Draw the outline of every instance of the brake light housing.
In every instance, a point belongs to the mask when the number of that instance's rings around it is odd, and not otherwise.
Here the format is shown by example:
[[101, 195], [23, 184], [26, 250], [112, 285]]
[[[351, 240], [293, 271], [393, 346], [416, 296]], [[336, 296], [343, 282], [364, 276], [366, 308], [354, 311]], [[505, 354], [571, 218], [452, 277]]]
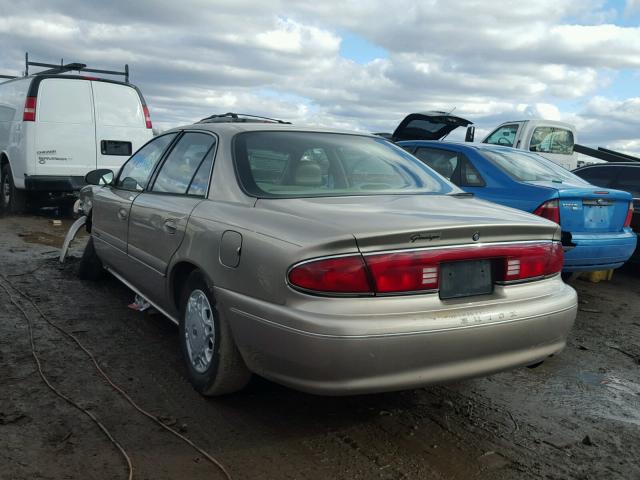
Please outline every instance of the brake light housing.
[[356, 295], [371, 294], [371, 287], [365, 266], [363, 257], [359, 254], [325, 258], [303, 262], [292, 267], [288, 274], [288, 280], [290, 284], [299, 289], [310, 292], [324, 294], [349, 295]]
[[145, 121], [145, 125], [147, 129], [152, 129], [152, 122], [151, 120], [149, 111], [147, 106], [145, 105], [143, 105], [143, 112]]
[[558, 241], [530, 242], [476, 245], [374, 253], [362, 255], [358, 254], [323, 258], [302, 262], [291, 267], [286, 278], [292, 287], [306, 292], [327, 295], [348, 295], [359, 296], [390, 295], [435, 292], [439, 289], [441, 264], [469, 260], [491, 260], [494, 282], [500, 284], [519, 283], [552, 276], [561, 272], [564, 260], [563, 247]]
[[560, 225], [559, 201], [556, 199], [542, 203], [533, 213], [533, 214], [547, 219], [556, 223]]
[[624, 226], [626, 228], [631, 226], [631, 224], [634, 212], [634, 205], [633, 201], [629, 203], [629, 208], [625, 219]]
[[28, 96], [30, 97], [26, 97], [23, 114], [23, 121], [35, 122], [36, 118], [36, 111], [37, 97], [33, 96]]

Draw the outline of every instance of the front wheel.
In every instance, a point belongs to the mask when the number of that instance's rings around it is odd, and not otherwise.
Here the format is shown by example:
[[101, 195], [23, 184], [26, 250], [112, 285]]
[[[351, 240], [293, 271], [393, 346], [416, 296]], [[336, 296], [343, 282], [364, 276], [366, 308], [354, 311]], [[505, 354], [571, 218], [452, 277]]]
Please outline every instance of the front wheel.
[[214, 396], [232, 393], [244, 388], [252, 377], [237, 348], [228, 325], [216, 307], [216, 302], [202, 274], [196, 270], [187, 279], [181, 298], [181, 315], [179, 333], [182, 353], [187, 368], [189, 380], [197, 391], [207, 396]]
[[100, 279], [104, 274], [104, 268], [102, 262], [98, 256], [94, 246], [93, 238], [91, 236], [85, 247], [78, 269], [78, 277], [83, 280], [88, 280], [95, 281]]

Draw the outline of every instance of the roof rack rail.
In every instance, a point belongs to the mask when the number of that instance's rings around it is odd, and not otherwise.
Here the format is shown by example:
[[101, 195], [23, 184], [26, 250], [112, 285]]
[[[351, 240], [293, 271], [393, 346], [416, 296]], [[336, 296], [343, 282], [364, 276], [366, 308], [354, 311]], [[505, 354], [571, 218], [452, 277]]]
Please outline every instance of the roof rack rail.
[[[41, 67], [47, 69], [32, 73], [35, 75], [39, 75], [60, 74], [72, 71], [124, 76], [125, 78], [125, 83], [129, 83], [129, 69], [128, 64], [125, 64], [124, 71], [119, 71], [89, 68], [88, 68], [86, 64], [80, 63], [69, 63], [65, 64], [63, 59], [61, 59], [60, 64], [55, 64], [30, 61], [28, 52], [25, 53], [25, 68], [23, 76], [29, 76], [29, 67]], [[0, 75], [0, 78], [13, 79], [19, 78], [18, 76]]]
[[223, 114], [215, 114], [200, 120], [195, 123], [250, 123], [248, 122], [265, 123], [292, 124], [290, 122], [267, 117], [245, 114], [230, 112]]

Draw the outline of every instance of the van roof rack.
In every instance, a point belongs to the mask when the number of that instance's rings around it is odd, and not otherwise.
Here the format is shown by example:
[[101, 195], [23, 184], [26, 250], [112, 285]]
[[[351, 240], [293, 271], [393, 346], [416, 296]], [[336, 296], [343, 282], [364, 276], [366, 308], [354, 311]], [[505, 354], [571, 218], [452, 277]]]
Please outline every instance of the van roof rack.
[[291, 124], [291, 122], [260, 116], [228, 112], [223, 114], [215, 114], [200, 120], [196, 123], [266, 123]]
[[[119, 71], [89, 68], [88, 68], [86, 64], [80, 63], [69, 63], [65, 64], [63, 59], [61, 59], [60, 64], [55, 64], [30, 61], [28, 51], [25, 55], [25, 66], [24, 75], [25, 77], [29, 75], [29, 67], [41, 67], [47, 69], [32, 73], [35, 75], [40, 75], [61, 74], [72, 71], [114, 75], [125, 76], [125, 83], [129, 83], [129, 69], [128, 64], [125, 64], [124, 71]], [[0, 75], [0, 78], [13, 79], [19, 78], [18, 76]]]

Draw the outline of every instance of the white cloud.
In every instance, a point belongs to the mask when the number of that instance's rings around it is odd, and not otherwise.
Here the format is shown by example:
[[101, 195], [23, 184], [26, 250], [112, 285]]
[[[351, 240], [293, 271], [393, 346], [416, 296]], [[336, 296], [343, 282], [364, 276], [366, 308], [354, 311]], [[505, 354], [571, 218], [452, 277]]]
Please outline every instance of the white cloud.
[[[389, 132], [407, 112], [437, 109], [455, 112], [476, 121], [481, 132], [501, 121], [530, 116], [574, 121], [579, 125], [581, 138], [609, 144], [632, 145], [640, 122], [633, 99], [614, 99], [598, 96], [601, 89], [615, 80], [617, 71], [640, 68], [640, 28], [615, 25], [616, 14], [600, 0], [539, 0], [535, 2], [504, 0], [499, 4], [479, 0], [429, 1], [398, 0], [391, 5], [381, 0], [272, 1], [222, 0], [213, 5], [208, 0], [156, 1], [149, 0], [104, 2], [73, 0], [26, 0], [19, 2], [0, 0], [0, 63], [9, 72], [20, 72], [25, 49], [37, 60], [56, 61], [60, 58], [115, 69], [129, 62], [133, 81], [143, 89], [156, 124], [167, 126], [190, 122], [211, 114], [230, 110], [279, 117], [297, 122]], [[341, 33], [349, 31], [388, 51], [388, 56], [361, 65], [341, 56]], [[638, 10], [639, 0], [627, 0], [626, 15]], [[567, 113], [557, 107], [572, 102], [580, 112]]]

